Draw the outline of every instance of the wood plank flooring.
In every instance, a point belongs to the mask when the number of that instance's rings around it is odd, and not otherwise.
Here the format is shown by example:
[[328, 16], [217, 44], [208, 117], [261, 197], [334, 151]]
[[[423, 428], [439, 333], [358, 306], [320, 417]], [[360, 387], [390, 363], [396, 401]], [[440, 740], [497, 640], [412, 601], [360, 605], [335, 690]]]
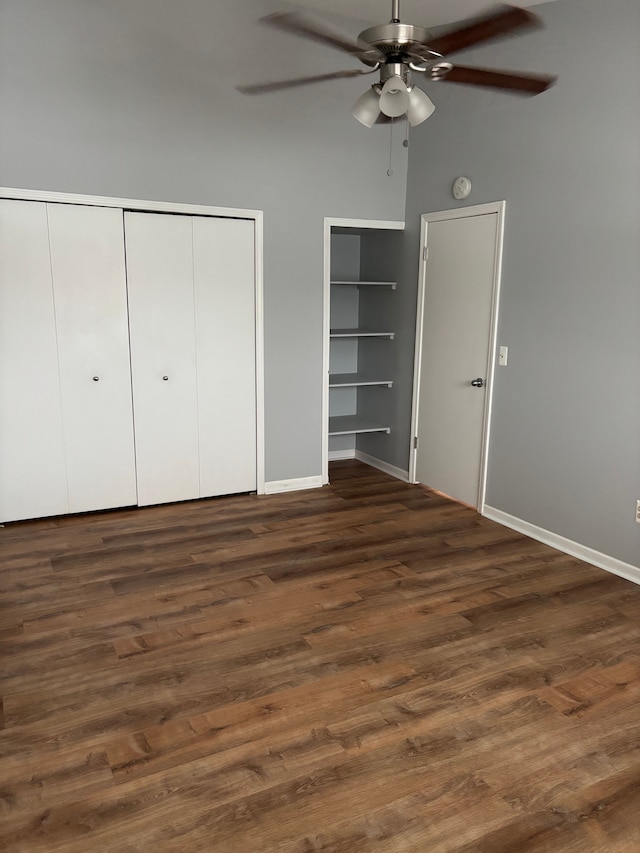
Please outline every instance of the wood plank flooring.
[[640, 588], [510, 531], [422, 487], [406, 485], [357, 462], [334, 463], [330, 488], [268, 497], [246, 496], [16, 524], [0, 529], [2, 678], [0, 696], [0, 850], [33, 851], [220, 851], [224, 853], [452, 853], [640, 851]]

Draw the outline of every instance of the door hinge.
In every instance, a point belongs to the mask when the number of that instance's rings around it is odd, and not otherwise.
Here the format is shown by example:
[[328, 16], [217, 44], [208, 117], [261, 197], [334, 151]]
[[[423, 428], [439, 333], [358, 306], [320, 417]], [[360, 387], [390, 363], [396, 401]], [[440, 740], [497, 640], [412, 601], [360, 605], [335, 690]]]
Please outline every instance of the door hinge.
[[414, 436], [414, 440], [413, 445], [414, 443], [414, 449], [418, 449], [419, 439], [418, 441], [418, 436]]
[[423, 248], [423, 259], [424, 261], [428, 260], [429, 254], [429, 250], [428, 246], [425, 245]]

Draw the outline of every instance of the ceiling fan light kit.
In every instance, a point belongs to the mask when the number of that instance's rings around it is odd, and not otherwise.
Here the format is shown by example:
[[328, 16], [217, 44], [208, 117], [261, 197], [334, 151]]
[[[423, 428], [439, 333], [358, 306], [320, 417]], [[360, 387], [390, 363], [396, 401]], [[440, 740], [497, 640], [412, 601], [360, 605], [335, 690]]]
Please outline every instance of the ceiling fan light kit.
[[524, 95], [534, 95], [543, 92], [555, 82], [555, 77], [546, 75], [518, 74], [506, 71], [455, 65], [444, 57], [481, 43], [491, 41], [515, 32], [540, 27], [540, 19], [526, 9], [505, 5], [458, 25], [441, 35], [432, 37], [428, 29], [400, 22], [399, 0], [392, 0], [392, 17], [389, 23], [364, 29], [356, 40], [334, 33], [301, 13], [295, 12], [276, 13], [263, 18], [262, 22], [291, 34], [320, 42], [353, 56], [364, 65], [365, 69], [350, 69], [311, 77], [237, 87], [244, 94], [258, 94], [336, 79], [346, 78], [379, 72], [379, 80], [360, 97], [352, 109], [352, 114], [366, 127], [404, 116], [412, 126], [422, 123], [434, 112], [435, 106], [429, 98], [412, 80], [412, 73], [424, 75], [424, 79], [492, 88]]
[[[401, 102], [389, 94], [383, 101], [380, 84], [375, 84], [358, 99], [351, 110], [353, 116], [365, 126], [371, 128], [378, 122], [381, 114], [392, 117], [406, 113], [407, 118], [411, 126], [415, 126], [426, 120], [435, 111], [435, 106], [428, 96], [414, 84], [410, 89], [405, 88], [408, 99], [408, 107], [404, 107], [400, 113], [394, 113], [390, 111]], [[391, 107], [387, 107], [387, 103], [392, 103]]]

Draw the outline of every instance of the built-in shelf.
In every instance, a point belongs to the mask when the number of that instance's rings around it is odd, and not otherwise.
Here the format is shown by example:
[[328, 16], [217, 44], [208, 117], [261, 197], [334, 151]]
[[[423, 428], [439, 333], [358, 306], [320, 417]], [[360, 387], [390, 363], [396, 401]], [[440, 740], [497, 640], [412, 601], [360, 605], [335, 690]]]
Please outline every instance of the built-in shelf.
[[353, 373], [329, 374], [329, 388], [367, 386], [376, 385], [381, 385], [391, 388], [394, 380]]
[[389, 331], [372, 330], [360, 328], [350, 328], [346, 329], [330, 329], [330, 338], [348, 338], [371, 337], [383, 337], [393, 340], [395, 336], [395, 332]]
[[379, 432], [390, 433], [390, 427], [377, 424], [366, 418], [356, 415], [348, 415], [346, 416], [337, 416], [329, 418], [329, 435], [343, 435], [361, 433], [368, 433]]
[[327, 394], [329, 413], [329, 451], [366, 450], [383, 447], [386, 439], [362, 438], [363, 433], [390, 434], [390, 423], [394, 412], [394, 373], [395, 309], [394, 303], [398, 282], [387, 279], [395, 275], [395, 241], [388, 242], [388, 229], [341, 226], [330, 233], [329, 314], [329, 369]]
[[363, 281], [341, 280], [332, 280], [330, 285], [368, 286], [366, 287], [372, 286], [389, 287], [395, 290], [397, 286], [397, 282], [393, 281]]

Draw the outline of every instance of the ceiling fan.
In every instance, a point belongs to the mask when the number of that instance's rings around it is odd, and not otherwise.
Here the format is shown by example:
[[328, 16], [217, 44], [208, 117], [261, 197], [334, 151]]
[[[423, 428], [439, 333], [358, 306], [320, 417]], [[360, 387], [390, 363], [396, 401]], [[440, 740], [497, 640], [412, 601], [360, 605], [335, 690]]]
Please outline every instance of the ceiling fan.
[[467, 21], [447, 32], [433, 37], [426, 28], [400, 22], [399, 0], [392, 0], [391, 22], [366, 29], [355, 39], [335, 33], [302, 13], [294, 12], [275, 13], [261, 19], [262, 23], [294, 35], [320, 42], [349, 54], [359, 60], [367, 68], [343, 70], [314, 76], [236, 87], [243, 94], [261, 94], [336, 79], [341, 79], [379, 72], [379, 78], [352, 108], [353, 115], [367, 127], [388, 122], [406, 114], [410, 125], [418, 125], [431, 115], [436, 107], [425, 93], [413, 83], [412, 74], [424, 75], [423, 79], [487, 87], [528, 95], [540, 94], [555, 82], [556, 77], [458, 65], [445, 58], [464, 49], [520, 31], [540, 27], [541, 20], [526, 9], [504, 5]]

